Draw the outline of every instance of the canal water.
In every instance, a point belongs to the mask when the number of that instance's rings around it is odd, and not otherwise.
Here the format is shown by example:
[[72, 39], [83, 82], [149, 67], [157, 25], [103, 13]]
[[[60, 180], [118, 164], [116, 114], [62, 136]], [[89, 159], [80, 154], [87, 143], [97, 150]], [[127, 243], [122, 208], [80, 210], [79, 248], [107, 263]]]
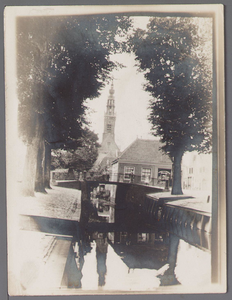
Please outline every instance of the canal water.
[[83, 291], [110, 291], [125, 292], [129, 291], [138, 292], [151, 292], [165, 286], [177, 286], [203, 288], [211, 283], [211, 264], [210, 235], [198, 230], [192, 230], [185, 228], [166, 227], [161, 224], [153, 223], [142, 214], [122, 206], [118, 206], [115, 200], [116, 190], [115, 185], [106, 184], [93, 187], [90, 192], [90, 200], [88, 204], [88, 218], [83, 222], [79, 223], [71, 245], [62, 281], [62, 286], [72, 289], [79, 289]]

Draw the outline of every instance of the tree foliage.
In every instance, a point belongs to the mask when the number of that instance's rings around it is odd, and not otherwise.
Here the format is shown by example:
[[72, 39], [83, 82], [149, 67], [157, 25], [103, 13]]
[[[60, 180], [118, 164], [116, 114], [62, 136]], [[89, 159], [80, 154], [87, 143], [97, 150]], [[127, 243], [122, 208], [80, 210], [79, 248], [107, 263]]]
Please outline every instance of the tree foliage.
[[79, 17], [70, 17], [53, 17], [19, 18], [17, 26], [18, 34], [18, 91], [20, 103], [19, 108], [19, 122], [20, 134], [25, 141], [30, 142], [38, 130], [38, 124], [44, 126], [40, 130], [47, 141], [53, 143], [62, 141], [66, 142], [79, 138], [82, 126], [85, 122], [84, 113], [86, 108], [83, 103], [85, 99], [99, 96], [99, 92], [104, 85], [104, 81], [109, 78], [110, 72], [115, 65], [109, 58], [110, 53], [122, 50], [123, 45], [115, 40], [116, 34], [124, 34], [130, 25], [128, 18], [120, 18], [116, 16], [95, 17], [91, 16]]
[[[85, 133], [84, 129], [86, 125], [85, 114], [86, 108], [84, 103], [85, 99], [97, 97], [105, 83], [110, 77], [110, 72], [117, 65], [110, 60], [110, 54], [116, 51], [122, 51], [125, 46], [115, 38], [117, 34], [121, 35], [125, 34], [130, 26], [130, 20], [126, 17], [119, 17], [114, 15], [104, 16], [81, 16], [31, 17], [19, 17], [17, 21], [17, 72], [19, 107], [18, 112], [19, 134], [25, 143], [31, 148], [27, 155], [33, 155], [33, 159], [28, 157], [25, 161], [30, 162], [26, 169], [32, 170], [25, 175], [25, 182], [32, 182], [34, 172], [33, 161], [37, 168], [37, 190], [43, 190], [44, 182], [41, 182], [45, 167], [44, 162], [48, 156], [48, 163], [45, 164], [49, 174], [49, 151], [53, 148], [75, 148], [81, 145], [81, 138]], [[26, 187], [28, 195], [32, 195], [32, 185]], [[48, 152], [43, 149], [48, 148]]]
[[86, 128], [84, 129], [85, 134], [81, 137], [79, 143], [82, 145], [74, 149], [56, 149], [52, 151], [52, 160], [51, 164], [53, 169], [66, 168], [73, 170], [80, 171], [87, 171], [92, 168], [93, 165], [97, 158], [98, 154], [98, 149], [100, 145], [97, 143], [98, 139], [97, 135], [93, 132]]
[[[131, 46], [136, 56], [139, 68], [143, 71], [146, 79], [145, 90], [149, 92], [153, 97], [150, 103], [150, 113], [149, 120], [152, 125], [152, 131], [155, 136], [159, 136], [164, 144], [163, 149], [172, 159], [180, 164], [183, 152], [196, 150], [202, 152], [211, 150], [211, 142], [212, 102], [212, 70], [205, 62], [204, 57], [201, 52], [204, 41], [199, 37], [198, 28], [193, 18], [177, 18], [171, 17], [161, 18], [157, 17], [150, 20], [146, 31], [141, 30], [137, 30], [131, 40]], [[178, 182], [178, 187], [175, 193], [182, 193], [180, 186], [180, 169], [179, 167]], [[176, 174], [174, 169], [174, 185]]]

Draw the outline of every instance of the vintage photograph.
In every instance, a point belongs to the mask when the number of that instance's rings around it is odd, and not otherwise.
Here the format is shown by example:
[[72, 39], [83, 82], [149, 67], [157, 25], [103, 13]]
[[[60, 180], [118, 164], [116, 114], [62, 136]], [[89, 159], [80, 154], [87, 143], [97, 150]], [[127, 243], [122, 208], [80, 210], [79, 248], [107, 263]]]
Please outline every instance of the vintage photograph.
[[207, 293], [226, 293], [226, 224], [225, 165], [224, 54], [223, 5], [165, 5], [91, 6], [53, 6], [5, 7], [5, 15], [6, 148], [7, 196], [8, 290], [9, 296], [46, 295]]

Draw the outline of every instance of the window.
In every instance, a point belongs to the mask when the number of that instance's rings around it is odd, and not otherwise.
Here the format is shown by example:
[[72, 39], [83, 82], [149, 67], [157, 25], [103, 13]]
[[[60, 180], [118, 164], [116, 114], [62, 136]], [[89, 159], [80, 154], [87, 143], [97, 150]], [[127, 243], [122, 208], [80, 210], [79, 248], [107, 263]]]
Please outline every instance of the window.
[[193, 174], [193, 168], [189, 168], [189, 174]]
[[142, 168], [141, 177], [141, 181], [143, 182], [152, 180], [151, 179], [151, 169], [149, 168]]
[[192, 187], [192, 177], [188, 177], [188, 186], [187, 184], [188, 188], [190, 188]]
[[135, 168], [133, 167], [124, 167], [124, 179], [127, 180], [131, 180], [131, 175], [134, 175], [135, 171]]
[[107, 124], [107, 131], [109, 131], [110, 133], [111, 129], [111, 124]]
[[149, 234], [145, 233], [140, 233], [138, 234], [137, 235], [137, 242], [145, 242], [149, 241]]

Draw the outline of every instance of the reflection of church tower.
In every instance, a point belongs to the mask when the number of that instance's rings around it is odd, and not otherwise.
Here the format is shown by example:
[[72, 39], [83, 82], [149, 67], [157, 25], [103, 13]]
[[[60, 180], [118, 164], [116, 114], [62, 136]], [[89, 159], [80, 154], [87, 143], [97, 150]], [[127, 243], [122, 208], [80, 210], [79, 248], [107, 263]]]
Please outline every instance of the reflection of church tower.
[[112, 161], [118, 156], [119, 149], [115, 142], [115, 123], [116, 121], [115, 106], [114, 91], [113, 82], [112, 82], [107, 102], [106, 111], [104, 117], [104, 129], [101, 146], [99, 150], [99, 155], [97, 160], [95, 164], [96, 165], [100, 166], [101, 169], [104, 169], [107, 165], [109, 166]]
[[106, 234], [98, 233], [98, 235], [95, 241], [96, 241], [96, 250], [97, 268], [97, 272], [99, 276], [98, 279], [98, 285], [100, 286], [104, 286], [105, 284], [105, 279], [107, 271], [106, 262], [107, 255], [108, 249], [108, 244], [106, 236]]

